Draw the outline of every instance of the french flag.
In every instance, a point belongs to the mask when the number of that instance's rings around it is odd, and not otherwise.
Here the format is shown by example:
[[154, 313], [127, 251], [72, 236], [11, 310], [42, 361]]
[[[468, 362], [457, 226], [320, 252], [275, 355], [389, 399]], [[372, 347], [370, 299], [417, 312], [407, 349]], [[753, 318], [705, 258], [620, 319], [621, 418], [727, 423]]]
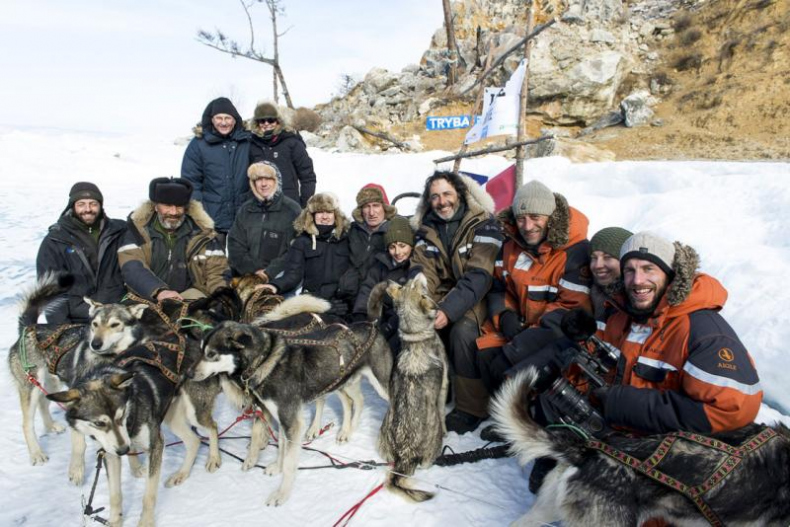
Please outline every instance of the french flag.
[[515, 185], [516, 166], [514, 164], [492, 178], [482, 175], [466, 172], [461, 173], [472, 178], [482, 185], [489, 194], [493, 197], [495, 204], [495, 210], [499, 211], [511, 206], [516, 192]]

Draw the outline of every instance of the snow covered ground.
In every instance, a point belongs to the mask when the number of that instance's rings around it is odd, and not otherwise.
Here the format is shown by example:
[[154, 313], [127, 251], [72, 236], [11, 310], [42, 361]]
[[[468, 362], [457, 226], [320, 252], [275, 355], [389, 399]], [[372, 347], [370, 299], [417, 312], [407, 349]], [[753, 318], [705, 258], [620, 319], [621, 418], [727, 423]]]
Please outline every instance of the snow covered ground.
[[[768, 404], [761, 409], [759, 420], [790, 422], [790, 384], [784, 380], [790, 361], [784, 343], [790, 342], [790, 325], [783, 309], [790, 304], [790, 295], [784, 285], [790, 269], [790, 164], [770, 163], [664, 162], [624, 162], [575, 165], [560, 157], [529, 161], [526, 178], [540, 179], [591, 219], [590, 235], [606, 226], [619, 225], [635, 231], [649, 229], [695, 247], [702, 256], [702, 269], [722, 281], [731, 294], [723, 315], [737, 331], [756, 361]], [[35, 258], [41, 238], [66, 205], [69, 186], [83, 179], [97, 183], [105, 195], [105, 208], [111, 217], [124, 217], [144, 199], [152, 177], [178, 175], [184, 146], [153, 137], [93, 136], [60, 132], [0, 130], [0, 245], [5, 249], [0, 257], [0, 345], [7, 348], [16, 338], [16, 303], [20, 290], [35, 281]], [[279, 485], [279, 477], [267, 477], [258, 469], [242, 474], [237, 461], [224, 455], [222, 469], [211, 475], [203, 470], [207, 452], [203, 449], [190, 479], [178, 488], [160, 488], [157, 510], [157, 524], [173, 526], [210, 525], [331, 525], [384, 479], [383, 468], [375, 471], [322, 469], [299, 471], [291, 501], [276, 509], [264, 507], [265, 497]], [[369, 499], [350, 523], [354, 525], [502, 525], [513, 521], [532, 505], [524, 473], [512, 459], [503, 459], [422, 471], [417, 475], [424, 488], [438, 490], [435, 500], [413, 506], [383, 491]], [[76, 525], [81, 519], [81, 500], [90, 492], [90, 480], [79, 488], [68, 485], [69, 435], [43, 435], [40, 443], [51, 459], [45, 466], [31, 467], [21, 432], [21, 414], [12, 380], [4, 367], [0, 377], [0, 403], [5, 431], [0, 436], [0, 525]], [[355, 192], [368, 181], [382, 183], [391, 198], [404, 191], [418, 191], [443, 152], [387, 155], [336, 154], [310, 149], [318, 176], [318, 190], [337, 193], [347, 213], [353, 209]], [[374, 444], [386, 406], [366, 385], [366, 403], [361, 426], [348, 445], [335, 444], [336, 425], [311, 445], [344, 461], [378, 459]], [[123, 480], [124, 515], [131, 526], [139, 519], [144, 482], [133, 479], [125, 469]], [[506, 159], [493, 156], [465, 162], [461, 169], [493, 176], [510, 164]], [[446, 444], [459, 453], [484, 445], [479, 437], [448, 435]], [[165, 451], [163, 477], [177, 470], [184, 450], [175, 445]], [[214, 414], [221, 429], [232, 423], [238, 414], [222, 401]], [[321, 454], [304, 451], [300, 461], [302, 468], [328, 464]], [[339, 424], [340, 402], [331, 396], [323, 420]], [[226, 439], [220, 446], [243, 455], [245, 439]], [[106, 482], [101, 478], [93, 507], [107, 506]], [[250, 426], [245, 421], [228, 432], [229, 436], [247, 435]], [[399, 203], [402, 213], [410, 214], [417, 200], [406, 199]], [[262, 465], [275, 458], [274, 447], [262, 452]], [[87, 458], [86, 479], [91, 479], [96, 458]], [[62, 411], [54, 408], [55, 419], [63, 420]]]

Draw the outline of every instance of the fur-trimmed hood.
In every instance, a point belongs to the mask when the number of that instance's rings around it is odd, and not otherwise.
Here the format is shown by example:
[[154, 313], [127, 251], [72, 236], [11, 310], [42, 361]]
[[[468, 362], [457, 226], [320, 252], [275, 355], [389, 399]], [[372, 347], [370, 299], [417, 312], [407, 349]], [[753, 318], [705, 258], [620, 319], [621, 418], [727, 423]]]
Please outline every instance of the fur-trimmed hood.
[[314, 237], [318, 236], [319, 232], [314, 220], [314, 213], [318, 211], [327, 211], [332, 210], [335, 214], [335, 230], [333, 236], [338, 240], [349, 231], [351, 222], [341, 209], [337, 197], [330, 193], [320, 193], [312, 196], [308, 201], [305, 207], [294, 221], [293, 225], [297, 236], [304, 233], [308, 234]]
[[[202, 231], [213, 231], [214, 227], [214, 223], [210, 216], [205, 211], [201, 203], [192, 199], [187, 206], [186, 213]], [[146, 200], [128, 216], [137, 228], [142, 231], [155, 215], [156, 213], [154, 206], [154, 201]]]
[[[483, 213], [493, 215], [495, 210], [495, 204], [493, 198], [473, 179], [467, 176], [458, 175], [465, 184], [467, 189], [463, 198], [466, 204], [467, 210], [467, 214], [476, 215]], [[411, 225], [414, 231], [419, 229], [426, 215], [431, 209], [430, 201], [422, 196], [411, 219]]]
[[[569, 205], [565, 197], [558, 193], [554, 193], [556, 206], [554, 212], [549, 216], [547, 236], [542, 245], [546, 245], [552, 250], [557, 250], [580, 242], [587, 238], [589, 222], [588, 218], [583, 213]], [[524, 242], [518, 231], [516, 221], [511, 206], [499, 212], [497, 218], [503, 226], [504, 232], [520, 246], [524, 246]]]

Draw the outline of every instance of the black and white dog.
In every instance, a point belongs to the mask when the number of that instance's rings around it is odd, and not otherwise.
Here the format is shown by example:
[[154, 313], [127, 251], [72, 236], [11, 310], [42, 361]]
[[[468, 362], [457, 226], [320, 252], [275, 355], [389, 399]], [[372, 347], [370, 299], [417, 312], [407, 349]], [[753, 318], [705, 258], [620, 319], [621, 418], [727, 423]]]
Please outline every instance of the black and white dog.
[[[691, 499], [610, 456], [567, 429], [547, 430], [533, 422], [525, 404], [539, 374], [531, 367], [505, 383], [492, 405], [497, 431], [512, 444], [511, 450], [523, 465], [544, 455], [560, 462], [548, 475], [531, 510], [512, 524], [522, 526], [546, 525], [559, 520], [567, 527], [598, 525], [632, 527], [652, 518], [662, 518], [676, 526], [703, 526], [711, 524]], [[767, 429], [771, 438], [740, 460], [721, 482], [701, 494], [701, 498], [725, 526], [786, 526], [790, 524], [790, 430], [780, 424]], [[678, 481], [695, 482], [703, 475], [717, 471], [722, 460], [722, 452], [692, 441], [682, 441], [677, 444], [672, 457], [665, 462]], [[633, 458], [643, 459], [651, 455], [668, 436], [659, 435], [639, 438], [611, 435], [606, 444]], [[752, 424], [740, 430], [712, 436], [723, 443], [739, 445], [766, 428]]]
[[[282, 505], [289, 498], [296, 474], [304, 429], [303, 406], [334, 391], [346, 389], [358, 384], [362, 375], [366, 376], [381, 397], [388, 399], [387, 388], [392, 368], [392, 354], [386, 341], [371, 324], [357, 324], [347, 327], [340, 324], [318, 325], [314, 331], [291, 338], [264, 327], [225, 321], [205, 337], [203, 344], [203, 357], [195, 369], [194, 380], [198, 381], [219, 374], [226, 374], [237, 386], [251, 394], [257, 406], [269, 412], [279, 422], [279, 446], [277, 462], [268, 466], [265, 473], [272, 475], [283, 473], [281, 486], [268, 497], [267, 505]], [[250, 456], [257, 456], [257, 448], [250, 446]], [[293, 329], [297, 330], [304, 325], [301, 321]], [[360, 407], [351, 411], [360, 412]]]

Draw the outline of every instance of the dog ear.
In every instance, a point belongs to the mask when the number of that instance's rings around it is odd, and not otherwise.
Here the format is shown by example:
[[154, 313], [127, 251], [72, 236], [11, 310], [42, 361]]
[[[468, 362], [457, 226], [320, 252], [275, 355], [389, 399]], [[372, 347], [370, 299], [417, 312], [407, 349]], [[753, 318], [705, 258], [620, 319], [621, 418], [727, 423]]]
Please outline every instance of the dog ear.
[[135, 375], [135, 372], [127, 372], [129, 373], [117, 374], [113, 374], [108, 378], [107, 383], [111, 388], [118, 390], [124, 390], [130, 386], [132, 380]]
[[81, 396], [79, 390], [75, 389], [70, 389], [65, 391], [54, 393], [48, 394], [46, 395], [47, 399], [55, 402], [62, 403], [66, 404], [73, 403], [79, 400]]
[[231, 340], [231, 345], [235, 348], [240, 350], [245, 349], [251, 346], [253, 342], [252, 336], [244, 330], [240, 330], [232, 335]]
[[148, 308], [148, 304], [136, 304], [129, 307], [129, 310], [133, 316], [139, 320], [142, 318], [144, 311]]
[[86, 296], [82, 298], [87, 305], [88, 303], [89, 309], [89, 316], [93, 316], [96, 310], [102, 306], [103, 304], [100, 303], [93, 300]]

